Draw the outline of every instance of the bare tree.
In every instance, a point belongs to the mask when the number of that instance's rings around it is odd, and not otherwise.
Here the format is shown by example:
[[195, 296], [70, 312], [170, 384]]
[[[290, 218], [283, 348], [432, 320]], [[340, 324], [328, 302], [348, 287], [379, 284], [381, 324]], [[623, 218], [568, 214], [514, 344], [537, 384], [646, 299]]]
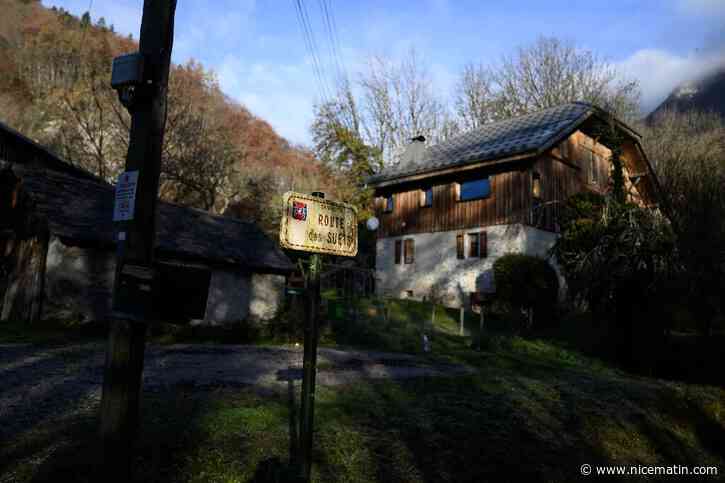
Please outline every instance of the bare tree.
[[455, 87], [454, 96], [455, 111], [460, 120], [461, 128], [465, 130], [475, 129], [494, 120], [493, 116], [496, 111], [495, 105], [496, 97], [494, 88], [493, 73], [491, 69], [481, 64], [468, 64], [464, 66], [459, 80]]
[[179, 203], [197, 206], [210, 211], [223, 212], [227, 204], [239, 191], [239, 168], [245, 157], [244, 146], [231, 140], [230, 132], [241, 127], [234, 108], [221, 93], [215, 76], [200, 65], [192, 61], [183, 66], [178, 66], [173, 70], [170, 81], [168, 126], [164, 146], [160, 193], [163, 198]]
[[695, 302], [690, 305], [694, 308], [702, 333], [707, 334], [718, 311], [725, 315], [725, 303], [721, 292], [725, 279], [725, 193], [725, 124], [721, 118], [709, 113], [664, 111], [656, 117], [651, 125], [641, 127], [645, 149], [655, 168], [661, 187], [661, 207], [670, 221], [677, 238], [678, 251], [685, 269], [686, 279], [686, 292]]
[[638, 118], [640, 90], [637, 81], [625, 79], [612, 64], [600, 58], [590, 51], [580, 49], [572, 44], [553, 37], [540, 37], [533, 45], [519, 48], [514, 55], [505, 56], [499, 63], [490, 67], [478, 66], [470, 64], [464, 68], [457, 87], [456, 98], [457, 113], [465, 127], [474, 128], [488, 122], [525, 114], [573, 101], [587, 101], [612, 112], [618, 117], [630, 121]]
[[361, 139], [366, 144], [380, 151], [386, 163], [393, 161], [413, 136], [422, 135], [433, 142], [443, 139], [456, 131], [453, 121], [448, 114], [445, 102], [436, 94], [426, 64], [415, 51], [411, 49], [406, 57], [397, 62], [381, 56], [373, 56], [369, 58], [364, 72], [359, 72], [356, 82], [344, 81], [339, 83], [336, 98], [317, 106], [312, 130], [318, 154], [321, 158], [330, 157], [324, 150], [335, 144], [334, 126], [341, 126]]

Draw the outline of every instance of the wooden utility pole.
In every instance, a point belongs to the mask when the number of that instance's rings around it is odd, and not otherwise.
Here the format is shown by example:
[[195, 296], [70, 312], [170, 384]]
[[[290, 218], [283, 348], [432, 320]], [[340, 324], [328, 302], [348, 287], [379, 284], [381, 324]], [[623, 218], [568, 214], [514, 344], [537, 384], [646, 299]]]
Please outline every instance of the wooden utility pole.
[[113, 303], [113, 314], [109, 332], [102, 397], [100, 429], [107, 480], [128, 481], [130, 476], [131, 451], [138, 424], [141, 387], [147, 322], [153, 318], [153, 301], [156, 282], [154, 256], [158, 188], [166, 114], [167, 89], [173, 37], [173, 29], [176, 0], [145, 0], [140, 35], [138, 72], [142, 72], [138, 81], [123, 92], [122, 98], [131, 115], [131, 130], [125, 172], [137, 172], [137, 181], [130, 218], [116, 223], [117, 253]]

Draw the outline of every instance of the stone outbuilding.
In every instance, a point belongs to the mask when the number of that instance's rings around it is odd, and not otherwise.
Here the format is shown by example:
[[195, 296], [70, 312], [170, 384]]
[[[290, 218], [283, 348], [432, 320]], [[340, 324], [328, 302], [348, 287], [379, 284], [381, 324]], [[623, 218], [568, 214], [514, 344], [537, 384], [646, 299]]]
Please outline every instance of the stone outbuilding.
[[[89, 173], [67, 164], [48, 151], [0, 123], [0, 246], [0, 320], [72, 319], [80, 322], [106, 319], [110, 315], [112, 290], [116, 264], [116, 235], [112, 219], [114, 187]], [[282, 304], [285, 278], [295, 267], [274, 241], [269, 238], [254, 224], [160, 201], [158, 207], [156, 260], [159, 278], [156, 300], [157, 318], [164, 321], [218, 324], [247, 320], [265, 321], [274, 318]]]

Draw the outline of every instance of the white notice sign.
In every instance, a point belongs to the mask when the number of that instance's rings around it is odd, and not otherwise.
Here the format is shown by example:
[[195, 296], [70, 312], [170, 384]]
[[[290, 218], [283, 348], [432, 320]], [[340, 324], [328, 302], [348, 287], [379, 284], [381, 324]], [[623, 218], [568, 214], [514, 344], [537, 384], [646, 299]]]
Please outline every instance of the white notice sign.
[[113, 221], [123, 221], [132, 220], [134, 216], [135, 200], [138, 178], [138, 171], [129, 171], [120, 174], [115, 189], [115, 201], [114, 206]]

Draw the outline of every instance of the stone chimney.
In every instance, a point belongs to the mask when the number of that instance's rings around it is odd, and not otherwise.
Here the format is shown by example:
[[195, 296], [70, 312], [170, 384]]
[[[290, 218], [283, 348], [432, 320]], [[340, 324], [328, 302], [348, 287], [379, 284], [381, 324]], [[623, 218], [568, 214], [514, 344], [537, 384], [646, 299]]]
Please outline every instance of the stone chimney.
[[411, 143], [407, 146], [401, 155], [399, 160], [398, 167], [401, 169], [411, 168], [417, 165], [421, 162], [425, 148], [425, 138], [422, 134], [411, 139]]

